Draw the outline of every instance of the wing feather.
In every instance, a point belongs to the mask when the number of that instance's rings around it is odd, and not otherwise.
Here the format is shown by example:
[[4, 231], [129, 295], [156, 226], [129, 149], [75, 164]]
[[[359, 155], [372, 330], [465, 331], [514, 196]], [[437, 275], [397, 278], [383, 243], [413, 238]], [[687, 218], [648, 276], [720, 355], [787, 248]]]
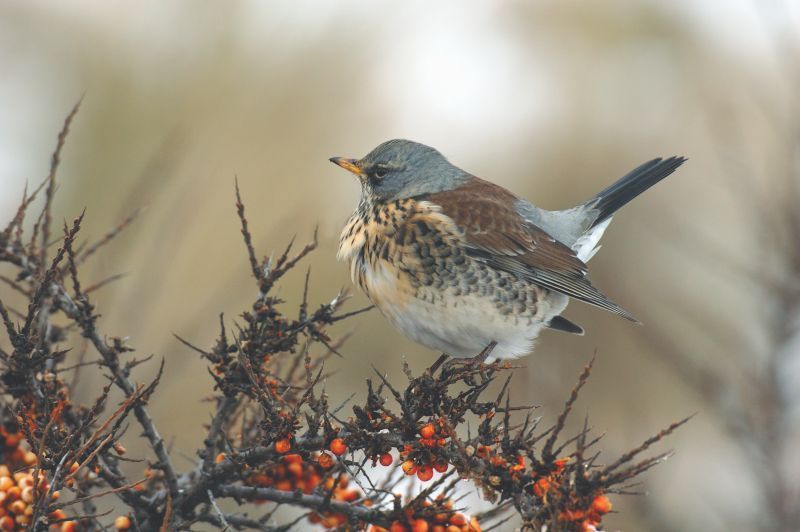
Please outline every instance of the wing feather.
[[586, 277], [587, 265], [578, 258], [573, 250], [521, 216], [516, 208], [518, 198], [506, 189], [478, 178], [474, 178], [454, 191], [448, 191], [427, 195], [425, 199], [439, 206], [443, 214], [447, 215], [462, 230], [468, 255], [498, 270], [506, 271], [538, 285], [610, 311], [632, 321], [637, 321], [633, 316], [596, 289]]

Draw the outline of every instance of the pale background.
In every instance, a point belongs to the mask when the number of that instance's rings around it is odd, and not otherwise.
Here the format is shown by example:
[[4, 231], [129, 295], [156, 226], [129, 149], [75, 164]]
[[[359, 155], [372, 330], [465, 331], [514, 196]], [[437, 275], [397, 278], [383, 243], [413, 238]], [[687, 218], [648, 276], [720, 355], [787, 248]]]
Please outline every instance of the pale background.
[[[158, 421], [189, 468], [207, 416], [211, 383], [203, 363], [173, 338], [172, 331], [203, 346], [211, 343], [220, 310], [232, 317], [246, 307], [254, 293], [233, 207], [233, 180], [238, 175], [259, 252], [281, 248], [294, 233], [304, 242], [319, 224], [320, 248], [312, 257], [312, 300], [322, 302], [350, 283], [345, 266], [334, 260], [339, 230], [357, 202], [357, 183], [326, 160], [333, 155], [360, 157], [381, 141], [402, 136], [438, 147], [450, 160], [547, 208], [564, 208], [582, 201], [636, 165], [655, 156], [685, 155], [690, 162], [618, 215], [591, 267], [594, 284], [646, 322], [643, 328], [582, 304], [571, 304], [566, 315], [587, 329], [584, 338], [546, 332], [515, 377], [515, 400], [543, 405], [543, 416], [554, 416], [585, 361], [597, 352], [596, 371], [578, 405], [574, 428], [587, 411], [611, 459], [681, 416], [699, 414], [658, 450], [676, 449], [674, 458], [644, 476], [645, 497], [613, 497], [619, 513], [605, 520], [611, 530], [786, 530], [793, 522], [776, 507], [797, 507], [800, 358], [795, 335], [798, 309], [797, 231], [800, 59], [800, 11], [796, 2], [690, 1], [386, 2], [382, 1], [122, 2], [0, 0], [0, 222], [9, 219], [27, 181], [36, 184], [46, 175], [55, 136], [67, 112], [82, 94], [86, 96], [64, 151], [56, 209], [58, 217], [71, 218], [87, 207], [86, 233], [97, 237], [139, 206], [147, 211], [82, 273], [89, 282], [123, 271], [129, 275], [97, 296], [105, 333], [128, 337], [140, 353], [166, 357], [166, 378], [151, 404]], [[355, 333], [327, 389], [342, 400], [370, 374], [370, 363], [399, 379], [402, 355], [419, 371], [437, 355], [403, 339], [375, 311], [350, 321]], [[303, 280], [300, 270], [281, 289], [287, 299], [297, 298]], [[85, 381], [86, 400], [95, 392]]]

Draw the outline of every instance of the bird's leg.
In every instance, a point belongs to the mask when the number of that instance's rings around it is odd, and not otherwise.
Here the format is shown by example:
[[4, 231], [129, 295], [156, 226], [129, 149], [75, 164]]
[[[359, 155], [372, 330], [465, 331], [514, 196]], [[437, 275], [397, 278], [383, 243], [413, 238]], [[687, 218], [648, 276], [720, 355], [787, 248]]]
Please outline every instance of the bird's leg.
[[[457, 359], [455, 358], [448, 361], [445, 367], [449, 368], [456, 365], [470, 366], [473, 367], [482, 365], [497, 345], [497, 341], [492, 341], [476, 356], [469, 358]], [[437, 367], [441, 364], [440, 359], [436, 363]]]
[[492, 341], [477, 355], [469, 360], [469, 364], [476, 365], [484, 363], [493, 350], [497, 345], [497, 341]]
[[432, 366], [427, 370], [430, 375], [433, 375], [445, 361], [448, 357], [447, 353], [442, 353], [440, 357], [436, 360]]

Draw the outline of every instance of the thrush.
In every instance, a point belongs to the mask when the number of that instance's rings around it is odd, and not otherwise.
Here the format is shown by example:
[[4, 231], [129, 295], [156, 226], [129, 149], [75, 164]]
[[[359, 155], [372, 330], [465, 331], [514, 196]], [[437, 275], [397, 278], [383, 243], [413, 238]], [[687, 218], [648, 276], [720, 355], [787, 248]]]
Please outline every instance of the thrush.
[[453, 165], [436, 149], [409, 140], [387, 140], [361, 159], [331, 158], [332, 162], [358, 176], [361, 186], [360, 202], [341, 233], [337, 258], [349, 262], [352, 279], [394, 327], [418, 343], [457, 358], [486, 357], [487, 347], [495, 358], [515, 358], [529, 353], [543, 327], [582, 335], [584, 329], [561, 315], [570, 299], [583, 301], [637, 323], [633, 316], [594, 287], [587, 277], [587, 264], [599, 248], [599, 242], [616, 211], [643, 192], [672, 173], [686, 160], [681, 157], [659, 158], [646, 162], [585, 202], [571, 209], [552, 211], [541, 209], [502, 187], [479, 178]]

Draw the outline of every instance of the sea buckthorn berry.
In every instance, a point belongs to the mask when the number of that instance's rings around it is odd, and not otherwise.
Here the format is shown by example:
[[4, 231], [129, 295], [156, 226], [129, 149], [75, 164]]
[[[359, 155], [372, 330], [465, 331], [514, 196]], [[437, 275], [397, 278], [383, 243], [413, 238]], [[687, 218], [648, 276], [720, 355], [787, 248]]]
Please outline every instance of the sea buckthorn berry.
[[77, 525], [77, 521], [66, 521], [61, 524], [61, 532], [75, 532], [78, 530]]
[[226, 453], [219, 453], [215, 458], [215, 463], [219, 464], [219, 463], [223, 462], [226, 458]]
[[291, 448], [291, 442], [287, 439], [282, 439], [275, 442], [275, 448], [276, 452], [280, 454], [284, 454], [288, 452]]
[[330, 468], [333, 464], [333, 458], [329, 454], [322, 452], [318, 458], [318, 464], [325, 469]]
[[415, 519], [412, 524], [412, 532], [429, 532], [429, 523], [424, 519]]
[[403, 523], [399, 521], [395, 521], [391, 524], [390, 531], [391, 532], [408, 532], [408, 526]]
[[29, 451], [25, 453], [23, 460], [24, 461], [26, 465], [31, 465], [35, 464], [38, 460], [38, 458], [36, 454], [32, 452]]
[[534, 485], [533, 490], [534, 494], [539, 497], [543, 497], [546, 494], [550, 487], [550, 481], [546, 478], [540, 478]]
[[337, 456], [341, 456], [346, 453], [347, 447], [344, 441], [340, 438], [336, 438], [331, 441], [329, 446], [330, 450]]
[[287, 470], [293, 477], [300, 479], [303, 475], [303, 467], [301, 463], [297, 462], [292, 462], [287, 465]]
[[435, 434], [435, 428], [433, 424], [429, 423], [419, 429], [419, 434], [424, 438], [432, 438]]
[[0, 530], [5, 531], [13, 531], [15, 528], [15, 523], [13, 518], [9, 516], [3, 516], [0, 520]]
[[604, 495], [598, 495], [593, 501], [591, 507], [592, 510], [600, 514], [605, 514], [611, 511], [613, 506], [609, 499]]
[[405, 474], [410, 475], [416, 474], [417, 468], [413, 461], [409, 460], [407, 460], [402, 464], [402, 468]]
[[449, 522], [452, 525], [460, 527], [466, 525], [467, 523], [466, 517], [462, 514], [458, 513], [454, 513], [450, 518]]
[[433, 476], [433, 469], [428, 465], [422, 465], [418, 467], [416, 475], [420, 481], [426, 481], [430, 480]]
[[4, 477], [0, 477], [0, 490], [2, 491], [6, 491], [10, 488], [15, 485], [15, 482], [8, 476], [2, 476]]
[[478, 519], [474, 516], [469, 523], [469, 529], [468, 527], [469, 532], [482, 532]]
[[26, 503], [30, 504], [33, 500], [33, 489], [32, 485], [27, 487], [23, 488], [21, 494], [21, 500]]
[[114, 525], [117, 530], [129, 530], [131, 526], [131, 519], [127, 516], [119, 516], [114, 520]]
[[449, 466], [448, 462], [444, 461], [436, 461], [433, 466], [436, 471], [442, 473], [446, 472]]
[[16, 500], [8, 506], [8, 510], [12, 513], [17, 514], [23, 514], [27, 505], [24, 501], [20, 500]]
[[384, 466], [389, 466], [393, 464], [393, 459], [392, 455], [388, 453], [385, 453], [380, 456], [379, 463]]

